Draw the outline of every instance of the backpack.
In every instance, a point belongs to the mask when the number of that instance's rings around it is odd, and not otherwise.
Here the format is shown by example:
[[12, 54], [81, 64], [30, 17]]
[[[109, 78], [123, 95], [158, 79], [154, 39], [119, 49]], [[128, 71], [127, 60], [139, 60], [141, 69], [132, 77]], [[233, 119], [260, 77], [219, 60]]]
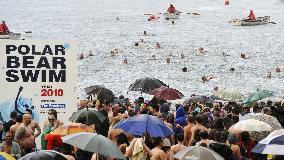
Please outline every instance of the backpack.
[[213, 143], [209, 145], [209, 148], [216, 152], [217, 153], [221, 156], [226, 160], [236, 160], [235, 156], [234, 156], [233, 152], [229, 146], [223, 143]]

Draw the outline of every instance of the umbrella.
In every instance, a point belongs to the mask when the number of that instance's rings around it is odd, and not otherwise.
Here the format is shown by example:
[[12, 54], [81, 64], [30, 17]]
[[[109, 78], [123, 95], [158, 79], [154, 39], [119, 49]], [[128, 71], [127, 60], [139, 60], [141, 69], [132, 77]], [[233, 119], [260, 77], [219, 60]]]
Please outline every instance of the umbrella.
[[65, 124], [59, 127], [52, 132], [50, 133], [52, 134], [59, 135], [63, 136], [76, 133], [85, 132], [94, 132], [94, 130], [88, 126], [84, 124], [78, 123], [71, 123], [69, 124]]
[[28, 154], [23, 157], [22, 157], [18, 160], [67, 160], [67, 158], [63, 157], [65, 156], [60, 153], [52, 150], [43, 150], [34, 152]]
[[252, 152], [256, 153], [265, 154], [280, 155], [284, 155], [284, 135], [279, 135], [275, 136], [271, 136], [264, 139], [260, 141], [259, 142], [252, 150]]
[[263, 99], [267, 97], [269, 97], [273, 96], [273, 93], [266, 90], [261, 90], [263, 91], [258, 91], [250, 95], [245, 99], [243, 103], [246, 104], [250, 104], [256, 101]]
[[146, 77], [144, 78], [138, 79], [132, 84], [130, 86], [128, 90], [129, 91], [135, 91], [148, 92], [155, 89], [160, 87], [163, 86], [168, 86], [161, 81], [157, 79], [153, 78]]
[[235, 91], [227, 90], [217, 90], [219, 91], [214, 91], [213, 93], [215, 98], [216, 97], [218, 99], [224, 100], [227, 101], [232, 101], [239, 102], [244, 100], [244, 95], [242, 95], [242, 94]]
[[107, 117], [103, 114], [98, 111], [94, 110], [95, 109], [83, 108], [85, 109], [81, 109], [76, 112], [73, 113], [69, 119], [69, 121], [78, 123], [82, 123], [88, 125], [94, 124], [96, 125], [101, 124], [105, 121]]
[[175, 89], [166, 87], [164, 86], [159, 87], [161, 88], [157, 88], [151, 91], [150, 90], [150, 94], [155, 96], [158, 99], [173, 100], [180, 99], [184, 97], [184, 95], [179, 91]]
[[106, 101], [112, 102], [114, 99], [114, 95], [112, 91], [108, 89], [103, 86], [99, 85], [93, 85], [95, 86], [91, 86], [84, 89], [87, 94], [89, 95], [93, 95], [95, 96], [96, 94], [97, 99], [101, 101], [108, 100]]
[[243, 131], [248, 131], [250, 135], [251, 138], [256, 141], [259, 141], [263, 139], [269, 134], [272, 129], [272, 127], [268, 124], [264, 122], [257, 120], [253, 119], [250, 119], [246, 120], [242, 120], [237, 123], [230, 128], [231, 132], [235, 132], [233, 133], [237, 134]]
[[145, 114], [141, 114], [129, 118], [119, 123], [114, 126], [115, 129], [119, 129], [119, 128], [130, 134], [142, 136], [144, 133], [148, 133], [151, 137], [167, 137], [173, 134], [174, 134], [172, 130], [169, 128], [168, 128], [166, 124], [157, 117]]
[[214, 151], [210, 149], [203, 147], [199, 146], [196, 146], [192, 147], [187, 147], [187, 148], [176, 153], [173, 157], [174, 158], [181, 160], [191, 160], [189, 159], [196, 160], [224, 160], [224, 158]]
[[276, 130], [269, 134], [267, 137], [277, 136], [280, 135], [284, 135], [284, 129], [278, 129], [280, 130]]
[[187, 98], [184, 102], [184, 105], [189, 105], [193, 103], [202, 102], [205, 104], [208, 103], [213, 103], [213, 100], [211, 98], [201, 95], [203, 96], [191, 96], [188, 100]]
[[125, 99], [113, 99], [115, 100], [111, 103], [114, 104], [124, 104], [122, 103], [129, 104], [130, 103], [128, 98], [123, 98]]
[[254, 114], [247, 114], [241, 117], [240, 116], [240, 120], [254, 119], [257, 120], [264, 122], [265, 122], [271, 126], [272, 127], [272, 131], [277, 130], [282, 128], [281, 124], [279, 122], [276, 117], [271, 116], [266, 114], [261, 113], [258, 113]]
[[16, 160], [14, 157], [9, 154], [4, 152], [0, 152], [0, 160]]
[[264, 122], [258, 120], [252, 119], [247, 119], [249, 120], [244, 120], [240, 121], [234, 125], [234, 129], [236, 130], [247, 131], [254, 131], [258, 132], [267, 131], [271, 131], [272, 127], [268, 124]]
[[85, 151], [87, 151], [108, 157], [116, 158], [121, 159], [125, 159], [123, 155], [116, 145], [112, 141], [105, 137], [96, 133], [89, 133], [81, 132], [83, 133], [78, 133], [62, 137], [63, 142], [79, 148]]

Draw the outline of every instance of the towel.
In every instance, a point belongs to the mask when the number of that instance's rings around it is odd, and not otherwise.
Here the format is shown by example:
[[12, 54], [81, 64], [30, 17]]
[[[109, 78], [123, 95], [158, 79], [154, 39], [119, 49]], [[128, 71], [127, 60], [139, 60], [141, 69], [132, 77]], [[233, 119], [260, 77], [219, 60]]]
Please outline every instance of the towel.
[[131, 160], [146, 160], [147, 156], [147, 155], [144, 151], [142, 139], [140, 138], [138, 139], [137, 140], [134, 145], [133, 152], [132, 151], [133, 157], [132, 155]]

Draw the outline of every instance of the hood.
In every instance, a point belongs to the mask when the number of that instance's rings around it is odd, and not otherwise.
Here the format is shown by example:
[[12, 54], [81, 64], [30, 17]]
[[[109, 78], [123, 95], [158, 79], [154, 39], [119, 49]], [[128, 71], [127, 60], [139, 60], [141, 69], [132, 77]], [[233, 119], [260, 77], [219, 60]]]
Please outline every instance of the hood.
[[176, 118], [178, 118], [186, 115], [185, 112], [184, 108], [183, 107], [179, 107], [177, 110], [176, 114]]

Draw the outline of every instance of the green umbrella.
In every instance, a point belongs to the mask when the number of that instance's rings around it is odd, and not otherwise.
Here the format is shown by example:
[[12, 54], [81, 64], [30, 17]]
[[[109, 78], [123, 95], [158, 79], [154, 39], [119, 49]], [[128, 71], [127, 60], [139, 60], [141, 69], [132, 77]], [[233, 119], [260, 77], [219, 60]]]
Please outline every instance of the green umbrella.
[[214, 91], [213, 93], [215, 98], [216, 97], [218, 99], [224, 100], [227, 101], [232, 101], [239, 102], [244, 100], [244, 95], [243, 95], [240, 93], [235, 91], [229, 90], [217, 90], [219, 91]]
[[249, 104], [248, 105], [253, 103], [254, 102], [258, 101], [259, 100], [264, 99], [264, 98], [273, 96], [273, 93], [269, 91], [265, 90], [261, 90], [263, 91], [258, 91], [250, 95], [245, 99], [243, 103], [245, 104]]

